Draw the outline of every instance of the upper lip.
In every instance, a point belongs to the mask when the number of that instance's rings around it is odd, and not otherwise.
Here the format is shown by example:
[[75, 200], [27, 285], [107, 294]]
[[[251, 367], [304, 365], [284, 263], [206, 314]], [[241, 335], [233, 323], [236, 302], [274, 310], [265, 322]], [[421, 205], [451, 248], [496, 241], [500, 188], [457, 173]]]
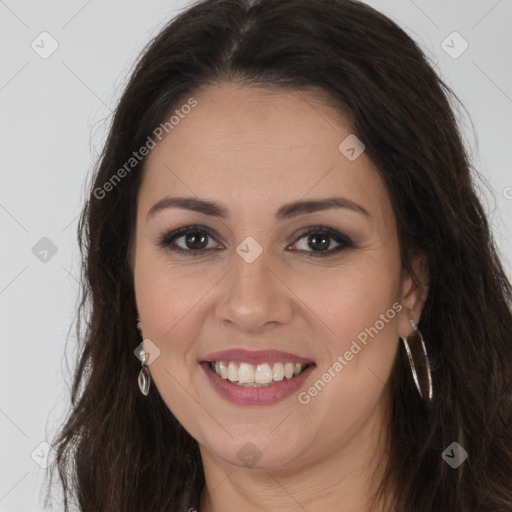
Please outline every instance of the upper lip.
[[203, 360], [207, 362], [220, 361], [246, 362], [252, 364], [261, 364], [267, 362], [271, 363], [282, 362], [288, 362], [306, 364], [313, 364], [313, 360], [289, 353], [270, 349], [254, 351], [243, 349], [229, 349], [227, 350], [219, 351], [208, 354]]

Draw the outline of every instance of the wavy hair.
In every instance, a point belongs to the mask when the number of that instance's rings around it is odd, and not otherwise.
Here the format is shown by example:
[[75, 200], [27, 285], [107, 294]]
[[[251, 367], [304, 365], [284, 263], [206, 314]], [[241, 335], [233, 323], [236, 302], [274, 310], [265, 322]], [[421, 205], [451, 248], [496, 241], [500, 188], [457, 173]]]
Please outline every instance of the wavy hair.
[[[378, 495], [385, 497], [393, 490], [394, 512], [510, 512], [512, 508], [512, 340], [511, 284], [504, 271], [477, 188], [478, 173], [473, 167], [454, 112], [457, 98], [436, 73], [432, 64], [416, 43], [389, 18], [357, 0], [203, 0], [180, 12], [145, 48], [135, 66], [113, 116], [109, 134], [96, 167], [78, 227], [78, 239], [83, 261], [79, 313], [76, 325], [79, 348], [73, 380], [70, 411], [53, 443], [57, 456], [50, 472], [59, 474], [66, 512], [74, 502], [82, 512], [164, 512], [198, 508], [204, 477], [198, 445], [174, 417], [154, 386], [145, 398], [136, 386], [140, 364], [133, 351], [140, 342], [137, 330], [133, 278], [128, 256], [133, 241], [137, 199], [146, 159], [113, 186], [105, 198], [99, 192], [182, 100], [207, 85], [231, 82], [301, 91], [322, 90], [347, 118], [385, 182], [396, 216], [403, 270], [412, 274], [411, 255], [422, 254], [428, 271], [429, 288], [419, 327], [427, 343], [435, 395], [432, 404], [425, 404], [416, 392], [405, 355], [399, 350], [391, 376], [390, 457]], [[440, 454], [455, 440], [469, 453], [469, 459], [455, 470], [445, 463]]]

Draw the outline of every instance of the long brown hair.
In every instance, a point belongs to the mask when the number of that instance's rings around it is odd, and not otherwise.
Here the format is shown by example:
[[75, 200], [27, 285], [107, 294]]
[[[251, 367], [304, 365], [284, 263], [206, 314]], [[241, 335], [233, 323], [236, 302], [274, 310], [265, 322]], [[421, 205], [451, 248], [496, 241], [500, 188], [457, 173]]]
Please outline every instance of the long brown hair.
[[[478, 173], [472, 168], [451, 104], [457, 98], [436, 74], [417, 44], [391, 20], [361, 2], [350, 0], [204, 0], [193, 5], [170, 22], [146, 48], [136, 66], [119, 103], [79, 222], [79, 242], [83, 258], [82, 291], [78, 321], [79, 355], [73, 380], [71, 413], [53, 443], [58, 455], [51, 471], [57, 470], [64, 491], [65, 511], [75, 501], [83, 512], [122, 512], [173, 511], [197, 508], [204, 478], [197, 442], [182, 428], [153, 386], [148, 397], [143, 397], [136, 386], [140, 363], [132, 352], [140, 342], [137, 330], [133, 278], [127, 255], [133, 238], [137, 196], [146, 159], [102, 193], [97, 192], [119, 171], [183, 98], [210, 84], [231, 81], [297, 90], [321, 89], [342, 109], [385, 181], [395, 213], [404, 272], [411, 272], [411, 254], [423, 254], [428, 269], [429, 290], [419, 327], [425, 339], [430, 360], [435, 394], [433, 403], [427, 407], [416, 392], [404, 353], [398, 353], [391, 379], [390, 459], [381, 489], [383, 496], [393, 487], [395, 512], [512, 511], [512, 287], [503, 269], [477, 189]], [[469, 458], [455, 470], [441, 458], [442, 451], [456, 440], [469, 453]]]

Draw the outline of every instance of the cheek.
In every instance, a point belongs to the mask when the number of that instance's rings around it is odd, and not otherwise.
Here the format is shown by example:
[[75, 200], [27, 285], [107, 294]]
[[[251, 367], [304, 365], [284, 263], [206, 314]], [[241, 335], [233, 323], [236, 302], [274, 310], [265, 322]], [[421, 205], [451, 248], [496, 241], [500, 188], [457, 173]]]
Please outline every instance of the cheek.
[[190, 322], [188, 318], [197, 310], [196, 306], [206, 294], [211, 286], [205, 278], [194, 279], [187, 275], [178, 267], [169, 265], [164, 259], [146, 251], [142, 251], [135, 267], [134, 283], [138, 312], [143, 320], [144, 336], [166, 344], [172, 339], [174, 348], [180, 348], [183, 328]]
[[[330, 382], [327, 386], [324, 403], [335, 401], [363, 414], [365, 409], [370, 410], [381, 394], [389, 377], [394, 360], [398, 343], [398, 323], [399, 313], [403, 308], [399, 301], [399, 261], [395, 254], [382, 252], [379, 257], [364, 255], [351, 266], [333, 273], [328, 286], [323, 289], [324, 293], [316, 293], [308, 297], [329, 329], [327, 337], [319, 340], [324, 346], [328, 355], [323, 361], [317, 379], [323, 377]], [[337, 417], [337, 421], [343, 421], [342, 417]], [[323, 389], [321, 383], [318, 387]]]
[[[392, 307], [399, 297], [399, 268], [394, 258], [388, 261], [383, 254], [379, 261], [363, 257], [349, 265], [334, 269], [329, 274], [316, 281], [316, 286], [304, 287], [303, 294], [299, 293], [311, 308], [328, 328], [328, 337], [337, 350], [341, 350], [347, 347], [361, 332], [378, 322], [379, 331], [388, 334], [390, 330], [390, 325], [394, 325], [396, 321], [396, 312]], [[385, 324], [380, 321], [381, 315], [386, 315]]]
[[190, 388], [190, 372], [191, 358], [187, 356], [191, 354], [192, 342], [198, 336], [194, 330], [198, 324], [193, 318], [197, 311], [194, 307], [204, 293], [199, 282], [195, 287], [187, 287], [184, 280], [176, 277], [176, 273], [163, 270], [156, 263], [141, 259], [135, 269], [135, 290], [139, 315], [142, 320], [142, 330], [144, 339], [149, 339], [158, 349], [159, 355], [149, 367], [152, 380], [170, 409], [175, 410], [183, 406], [180, 385]]
[[[378, 294], [373, 281], [353, 278], [346, 282], [354, 285], [352, 292], [342, 295], [333, 311], [329, 325], [334, 332], [326, 339], [321, 341], [325, 346], [327, 357], [323, 358], [318, 368], [317, 374], [300, 397], [301, 403], [306, 405], [312, 417], [321, 418], [327, 424], [337, 426], [331, 430], [341, 433], [348, 438], [356, 432], [375, 410], [379, 403], [391, 373], [399, 341], [397, 331], [399, 312], [403, 309], [392, 292], [393, 287], [389, 281], [379, 283], [380, 288]], [[332, 441], [339, 434], [332, 434], [333, 439], [327, 435], [325, 442]], [[366, 280], [368, 285], [362, 286]]]
[[198, 322], [196, 317], [199, 311], [198, 304], [209, 288], [204, 281], [196, 280], [192, 287], [190, 278], [186, 279], [174, 269], [166, 268], [153, 258], [140, 258], [135, 266], [134, 281], [138, 312], [143, 322], [143, 335], [150, 340], [159, 350], [159, 355], [149, 367], [152, 383], [156, 388], [169, 409], [183, 422], [190, 422], [190, 418], [201, 416], [201, 411], [195, 409], [186, 390], [192, 389], [192, 369], [199, 369], [192, 357], [193, 340], [197, 338]]

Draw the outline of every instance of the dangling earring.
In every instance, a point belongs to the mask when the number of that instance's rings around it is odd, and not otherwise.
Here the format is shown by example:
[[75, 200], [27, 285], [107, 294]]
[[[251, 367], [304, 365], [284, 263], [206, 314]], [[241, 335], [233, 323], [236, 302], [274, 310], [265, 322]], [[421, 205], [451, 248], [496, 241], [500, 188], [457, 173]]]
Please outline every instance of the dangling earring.
[[[151, 381], [150, 373], [147, 367], [147, 357], [143, 345], [142, 341], [141, 344], [137, 347], [136, 352], [139, 351], [136, 354], [142, 363], [141, 369], [138, 376], [138, 385], [141, 392], [144, 396], [147, 396], [149, 392]], [[141, 322], [137, 318], [137, 323]]]
[[421, 397], [429, 401], [432, 400], [433, 392], [430, 365], [426, 348], [423, 337], [413, 319], [409, 320], [415, 332], [408, 338], [400, 337], [403, 343], [407, 353], [413, 378], [419, 393]]

